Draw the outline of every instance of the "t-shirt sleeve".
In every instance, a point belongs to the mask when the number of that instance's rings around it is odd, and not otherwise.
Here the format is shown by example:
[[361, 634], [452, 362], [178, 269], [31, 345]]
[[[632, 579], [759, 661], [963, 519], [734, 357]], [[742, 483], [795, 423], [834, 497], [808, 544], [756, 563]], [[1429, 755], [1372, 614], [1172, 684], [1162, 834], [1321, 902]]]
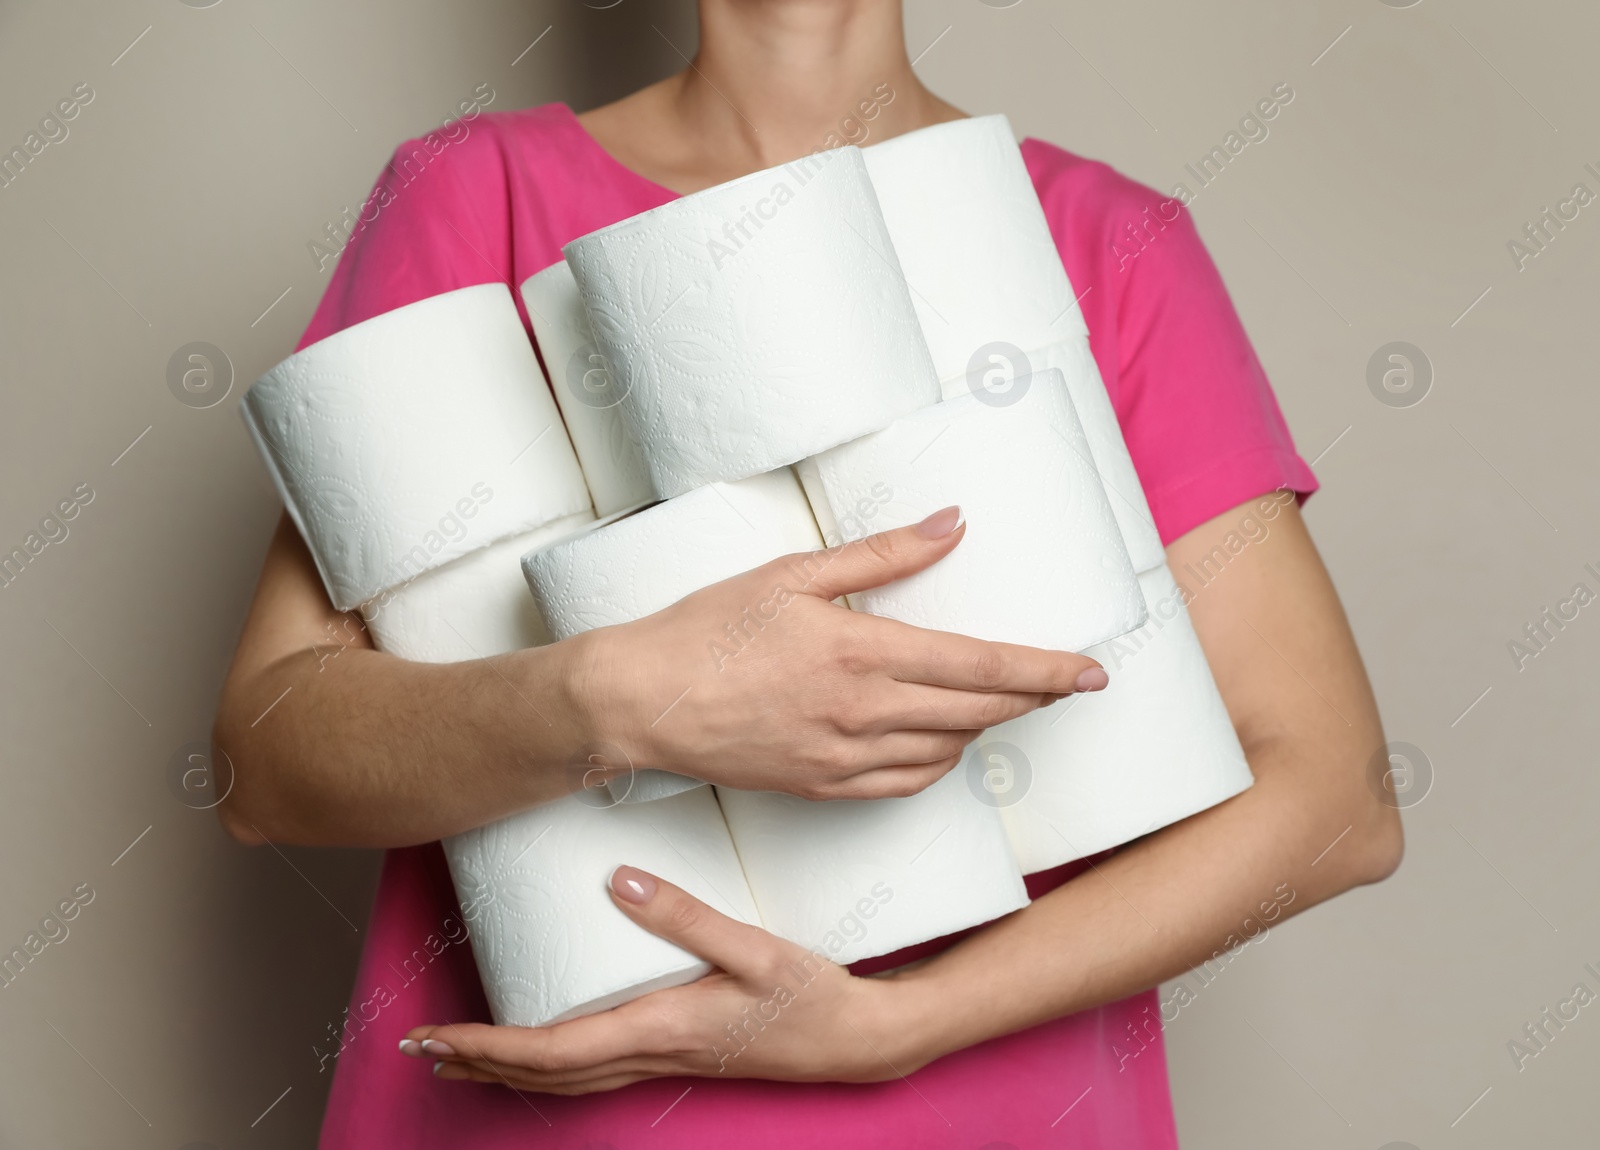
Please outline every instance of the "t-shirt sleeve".
[[502, 155], [489, 134], [477, 126], [471, 135], [453, 144], [441, 131], [400, 144], [378, 177], [368, 198], [343, 218], [349, 237], [339, 253], [340, 231], [311, 248], [313, 257], [323, 261], [338, 258], [318, 307], [297, 346], [297, 350], [355, 324], [434, 295], [497, 280], [509, 283], [512, 276], [509, 211], [495, 211], [506, 206]]
[[1214, 263], [1199, 236], [1187, 209], [1149, 193], [1156, 202], [1154, 223], [1146, 225], [1142, 251], [1126, 263], [1127, 242], [1106, 275], [1116, 297], [1117, 413], [1164, 543], [1234, 507], [1273, 490], [1293, 490], [1303, 498], [1318, 488], [1316, 478], [1297, 452], [1271, 386]]
[[1303, 498], [1318, 488], [1316, 478], [1297, 452], [1271, 387], [1218, 272], [1184, 206], [1104, 165], [1030, 139], [1023, 148], [1060, 255], [1081, 301], [1094, 352], [1162, 540], [1166, 544], [1224, 512], [1275, 490], [1293, 490]]

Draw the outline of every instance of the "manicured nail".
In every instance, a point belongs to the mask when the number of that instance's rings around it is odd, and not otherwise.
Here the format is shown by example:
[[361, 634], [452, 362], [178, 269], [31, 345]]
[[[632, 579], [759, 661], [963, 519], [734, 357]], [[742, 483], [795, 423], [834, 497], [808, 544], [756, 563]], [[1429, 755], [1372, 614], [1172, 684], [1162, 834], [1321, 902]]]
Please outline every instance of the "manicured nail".
[[1109, 676], [1101, 667], [1090, 667], [1081, 672], [1074, 682], [1079, 691], [1098, 691], [1104, 689], [1109, 683]]
[[400, 1040], [398, 1048], [401, 1053], [409, 1057], [421, 1057], [422, 1053], [422, 1047], [420, 1043], [414, 1040], [408, 1039]]
[[656, 892], [657, 882], [650, 874], [629, 866], [619, 866], [613, 873], [610, 882], [611, 887], [618, 897], [628, 902], [641, 905], [647, 903]]
[[959, 506], [950, 506], [930, 515], [916, 525], [918, 532], [926, 538], [935, 539], [944, 537], [952, 533], [961, 526], [964, 520]]
[[432, 1073], [434, 1076], [438, 1076], [446, 1064], [444, 1061], [437, 1061], [433, 1064]]
[[454, 1056], [456, 1052], [448, 1043], [435, 1039], [427, 1039], [422, 1041], [421, 1048], [427, 1055], [435, 1057], [449, 1057]]

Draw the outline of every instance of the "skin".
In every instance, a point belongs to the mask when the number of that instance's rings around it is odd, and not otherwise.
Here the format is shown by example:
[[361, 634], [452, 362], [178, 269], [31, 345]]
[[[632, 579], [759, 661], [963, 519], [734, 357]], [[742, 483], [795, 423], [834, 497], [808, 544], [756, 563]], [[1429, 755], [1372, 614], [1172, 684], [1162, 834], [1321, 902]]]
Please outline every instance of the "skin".
[[[560, 1093], [588, 1093], [659, 1075], [728, 1075], [802, 1081], [872, 1081], [908, 1073], [948, 1052], [1143, 990], [1224, 950], [1285, 884], [1294, 894], [1282, 917], [1393, 873], [1403, 852], [1398, 814], [1368, 786], [1367, 765], [1384, 740], [1371, 690], [1335, 591], [1292, 499], [1273, 497], [1232, 510], [1171, 543], [1168, 561], [1195, 593], [1190, 614], [1257, 780], [1245, 794], [1128, 846], [1107, 861], [936, 957], [885, 976], [860, 979], [756, 928], [728, 920], [676, 888], [627, 867], [613, 877], [613, 901], [641, 925], [713, 961], [716, 974], [591, 1017], [540, 1029], [419, 1025], [400, 1046], [402, 1055], [435, 1059], [437, 1075]], [[238, 768], [234, 792], [218, 813], [238, 839], [396, 846], [438, 838], [553, 797], [567, 787], [565, 766], [601, 738], [624, 745], [633, 764], [718, 771], [717, 783], [826, 797], [910, 793], [947, 771], [979, 727], [1105, 680], [1089, 659], [920, 631], [832, 606], [833, 595], [919, 570], [958, 545], [963, 531], [947, 522], [880, 535], [845, 550], [748, 653], [737, 676], [685, 695], [667, 723], [649, 725], [684, 688], [684, 651], [772, 589], [770, 567], [717, 585], [649, 618], [540, 649], [469, 664], [422, 667], [380, 654], [329, 604], [294, 528], [279, 528], [223, 698], [215, 738]], [[873, 141], [961, 115], [918, 83], [906, 55], [896, 0], [701, 0], [701, 48], [691, 69], [582, 118], [599, 143], [630, 168], [685, 193], [811, 152], [883, 82], [896, 94], [872, 122]], [[724, 1027], [782, 988], [793, 1000], [734, 1057]], [[1181, 573], [1239, 530], [1253, 542], [1203, 589]], [[329, 624], [349, 641], [329, 644]]]

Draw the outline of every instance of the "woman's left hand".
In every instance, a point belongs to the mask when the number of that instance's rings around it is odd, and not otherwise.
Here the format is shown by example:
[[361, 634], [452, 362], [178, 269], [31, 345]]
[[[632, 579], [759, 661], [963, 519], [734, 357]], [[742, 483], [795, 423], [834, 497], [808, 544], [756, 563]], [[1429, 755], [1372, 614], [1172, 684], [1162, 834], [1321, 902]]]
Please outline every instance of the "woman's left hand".
[[416, 1027], [401, 1044], [402, 1054], [435, 1060], [437, 1077], [508, 1085], [519, 1090], [578, 1095], [613, 1089], [642, 1079], [665, 1076], [740, 1077], [795, 1081], [873, 1082], [901, 1077], [931, 1061], [911, 1037], [931, 1009], [915, 1010], [913, 985], [893, 978], [860, 978], [813, 952], [721, 914], [679, 888], [637, 869], [622, 866], [611, 877], [611, 894], [617, 906], [642, 927], [711, 962], [718, 970], [690, 984], [650, 994], [612, 1010], [547, 1027], [502, 1027], [470, 1023]]

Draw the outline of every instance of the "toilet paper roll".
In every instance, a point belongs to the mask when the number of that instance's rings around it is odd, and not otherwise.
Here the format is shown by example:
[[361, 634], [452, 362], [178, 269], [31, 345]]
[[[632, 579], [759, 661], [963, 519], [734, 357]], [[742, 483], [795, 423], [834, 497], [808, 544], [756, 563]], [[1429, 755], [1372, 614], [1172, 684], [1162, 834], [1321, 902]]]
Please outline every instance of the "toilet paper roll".
[[931, 568], [849, 597], [852, 607], [927, 628], [957, 632], [989, 640], [1076, 651], [1133, 630], [1146, 621], [1143, 596], [1059, 371], [1039, 372], [1006, 394], [1003, 407], [988, 395], [965, 395], [902, 418], [887, 429], [817, 456], [808, 493], [820, 520], [836, 521], [846, 539], [914, 523], [942, 507], [959, 504], [968, 525], [961, 545]]
[[497, 282], [431, 297], [355, 325], [301, 350], [265, 374], [248, 392], [240, 409], [289, 512], [307, 542], [335, 607], [345, 611], [400, 583], [488, 544], [591, 509], [583, 476], [508, 289]]
[[[695, 591], [792, 552], [816, 550], [824, 545], [805, 495], [792, 472], [786, 468], [735, 482], [712, 484], [666, 502], [603, 521], [524, 557], [523, 566], [535, 603], [553, 635], [560, 639], [599, 627], [632, 621], [663, 609]], [[706, 650], [692, 653], [707, 668], [716, 670], [727, 656], [722, 649], [737, 638], [737, 626], [731, 631], [708, 636]]]
[[1006, 116], [995, 115], [953, 121], [914, 131], [865, 149], [863, 154], [940, 380], [965, 382], [969, 374], [988, 371], [990, 353], [1007, 348], [1026, 350], [1085, 334], [1087, 329], [1034, 187]]
[[1108, 396], [1087, 345], [1087, 328], [1007, 117], [996, 115], [949, 122], [918, 130], [865, 149], [863, 154], [910, 289], [946, 400], [979, 390], [1000, 388], [1038, 368], [1062, 368], [1136, 572], [1152, 569], [1166, 559]]
[[610, 1009], [650, 991], [681, 985], [709, 973], [711, 965], [637, 926], [612, 904], [606, 891], [610, 873], [624, 861], [667, 879], [723, 913], [753, 925], [760, 922], [711, 787], [702, 788], [647, 804], [589, 806], [584, 795], [571, 796], [446, 840], [444, 846], [461, 905], [474, 910], [469, 922], [474, 954], [496, 1024], [537, 1026]]
[[[1001, 400], [1035, 372], [1058, 370], [1064, 374], [1067, 389], [1085, 435], [1089, 451], [1104, 488], [1136, 573], [1142, 573], [1165, 564], [1165, 551], [1087, 337], [1077, 337], [1022, 354], [995, 355], [994, 371], [983, 377], [982, 385], [994, 399]], [[966, 378], [952, 378], [941, 385], [946, 400], [972, 393]]]
[[361, 606], [361, 613], [379, 649], [418, 662], [447, 663], [487, 658], [552, 641], [521, 576], [520, 557], [528, 550], [549, 545], [593, 523], [594, 514], [586, 512], [498, 542], [424, 573], [405, 585], [387, 590]]
[[[650, 991], [691, 981], [710, 970], [705, 961], [638, 928], [617, 911], [605, 889], [611, 870], [625, 862], [652, 870], [744, 922], [759, 923], [732, 841], [710, 788], [642, 808], [614, 806], [604, 792], [582, 792], [453, 837], [443, 843], [493, 1018], [499, 1025], [540, 1025], [613, 1007]], [[519, 564], [522, 551], [550, 543], [593, 520], [587, 512], [473, 552], [370, 601], [362, 607], [379, 648], [415, 661], [450, 662], [490, 657], [550, 641], [528, 593]]]
[[[538, 610], [554, 637], [563, 638], [599, 627], [632, 621], [663, 609], [695, 591], [790, 553], [820, 549], [824, 545], [805, 497], [792, 472], [784, 469], [732, 483], [710, 485], [638, 512], [614, 517], [556, 544], [524, 556], [523, 567]], [[684, 652], [684, 687], [691, 685], [695, 676], [718, 671], [763, 627], [758, 601], [718, 633], [707, 635], [703, 650]], [[626, 801], [646, 801], [702, 783], [666, 772], [641, 768], [607, 783], [614, 797]], [[797, 584], [809, 578], [801, 567], [793, 578]]]
[[565, 249], [601, 348], [623, 393], [621, 406], [643, 452], [655, 491], [668, 499], [712, 482], [735, 480], [779, 468], [889, 424], [894, 418], [938, 401], [938, 382], [859, 150], [847, 147], [821, 153], [685, 197], [573, 241]]
[[968, 751], [966, 770], [987, 774], [1023, 872], [1036, 873], [1122, 844], [1222, 802], [1251, 786], [1253, 778], [1171, 572], [1165, 564], [1139, 576], [1151, 617], [1142, 629], [1086, 651], [1107, 669], [1111, 681], [1104, 691], [1072, 697], [991, 729]]
[[915, 796], [863, 801], [811, 802], [788, 795], [715, 788], [767, 929], [841, 964], [878, 956], [987, 922], [1026, 906], [1029, 899], [997, 809], [969, 787], [964, 774], [957, 769]]
[[522, 283], [521, 291], [555, 396], [589, 488], [597, 515], [603, 516], [656, 498], [641, 454], [619, 406], [620, 393], [597, 346], [573, 274], [565, 262], [557, 262]]

